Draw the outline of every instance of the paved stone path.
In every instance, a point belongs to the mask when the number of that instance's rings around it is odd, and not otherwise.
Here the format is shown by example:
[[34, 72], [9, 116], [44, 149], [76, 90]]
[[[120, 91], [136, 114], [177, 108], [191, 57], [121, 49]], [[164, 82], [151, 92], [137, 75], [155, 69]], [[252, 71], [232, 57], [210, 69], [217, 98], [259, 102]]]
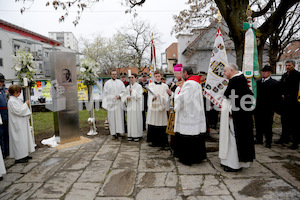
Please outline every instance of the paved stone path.
[[[197, 200], [224, 200], [267, 199], [274, 200], [278, 199], [291, 200], [300, 199], [300, 151], [290, 150], [285, 146], [274, 144], [270, 150], [261, 145], [256, 145], [256, 159], [251, 168], [235, 173], [224, 172], [220, 165], [217, 148], [218, 144], [217, 140], [218, 134], [212, 133], [213, 138], [207, 142], [208, 159], [201, 164], [186, 166], [173, 157], [170, 150], [161, 150], [157, 148], [149, 147], [145, 141], [135, 142], [129, 142], [125, 139], [113, 140], [107, 135], [102, 135], [92, 138], [93, 142], [61, 150], [53, 148], [38, 148], [28, 164], [14, 164], [14, 159], [6, 159], [5, 162], [8, 172], [0, 183], [0, 199], [32, 199], [103, 200]], [[275, 128], [274, 132], [281, 132]], [[279, 136], [275, 135], [275, 140]]]

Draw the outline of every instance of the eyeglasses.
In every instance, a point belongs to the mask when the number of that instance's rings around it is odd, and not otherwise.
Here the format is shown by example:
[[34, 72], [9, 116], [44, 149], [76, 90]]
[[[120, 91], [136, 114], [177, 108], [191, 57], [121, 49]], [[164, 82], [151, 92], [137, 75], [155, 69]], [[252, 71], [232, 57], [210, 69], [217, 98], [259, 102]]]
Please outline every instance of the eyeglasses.
[[130, 77], [130, 79], [136, 78], [134, 77]]

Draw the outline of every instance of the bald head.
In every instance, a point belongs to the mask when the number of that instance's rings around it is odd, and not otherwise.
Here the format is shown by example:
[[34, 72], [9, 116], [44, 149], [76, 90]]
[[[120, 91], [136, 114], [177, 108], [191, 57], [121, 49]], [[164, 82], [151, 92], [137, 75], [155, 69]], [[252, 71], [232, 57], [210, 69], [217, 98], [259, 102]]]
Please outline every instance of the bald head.
[[227, 79], [231, 79], [233, 75], [237, 74], [238, 72], [238, 67], [237, 65], [233, 63], [229, 63], [224, 69], [224, 75]]

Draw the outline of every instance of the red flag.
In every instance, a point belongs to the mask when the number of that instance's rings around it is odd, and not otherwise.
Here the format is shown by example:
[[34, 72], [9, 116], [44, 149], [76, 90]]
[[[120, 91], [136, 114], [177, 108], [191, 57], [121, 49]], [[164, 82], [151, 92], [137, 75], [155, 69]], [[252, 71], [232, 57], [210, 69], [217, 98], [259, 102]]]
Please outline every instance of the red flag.
[[150, 77], [151, 79], [149, 80], [153, 81], [154, 81], [154, 80], [153, 76], [155, 71], [156, 71], [156, 60], [155, 47], [153, 42], [153, 38], [152, 37], [151, 46], [151, 60], [150, 73]]

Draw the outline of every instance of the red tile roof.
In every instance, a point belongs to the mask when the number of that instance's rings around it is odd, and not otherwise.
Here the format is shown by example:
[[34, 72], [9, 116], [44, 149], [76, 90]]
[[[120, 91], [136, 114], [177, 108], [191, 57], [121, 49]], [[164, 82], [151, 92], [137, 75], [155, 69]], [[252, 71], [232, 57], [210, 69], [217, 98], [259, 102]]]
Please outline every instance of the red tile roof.
[[285, 48], [283, 53], [280, 58], [280, 60], [282, 59], [295, 58], [300, 57], [300, 41], [294, 41]]
[[[178, 47], [178, 44], [177, 43], [173, 43], [166, 49], [167, 59], [177, 59], [178, 57], [178, 53], [177, 55], [178, 49], [177, 51]], [[175, 54], [175, 58], [174, 56]]]

